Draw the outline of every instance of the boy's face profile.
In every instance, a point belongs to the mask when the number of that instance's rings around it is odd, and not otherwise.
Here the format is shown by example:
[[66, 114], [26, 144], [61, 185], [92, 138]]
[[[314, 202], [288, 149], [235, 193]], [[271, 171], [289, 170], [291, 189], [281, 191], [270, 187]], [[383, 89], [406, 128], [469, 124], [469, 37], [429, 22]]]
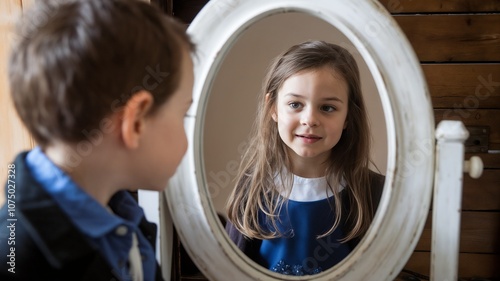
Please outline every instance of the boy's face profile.
[[174, 174], [187, 149], [187, 140], [184, 125], [184, 117], [192, 102], [193, 72], [193, 64], [190, 56], [188, 52], [184, 50], [182, 62], [181, 76], [178, 88], [166, 102], [158, 108], [154, 114], [146, 118], [144, 134], [141, 137], [141, 146], [138, 150], [137, 159], [140, 163], [134, 166], [140, 171], [135, 171], [138, 176], [143, 177], [140, 181], [143, 185], [138, 188], [153, 190], [162, 190], [165, 188], [169, 178]]
[[308, 159], [319, 161], [315, 163], [325, 163], [330, 154], [330, 150], [337, 144], [341, 137], [343, 130], [346, 126], [346, 120], [348, 109], [348, 88], [344, 78], [329, 67], [323, 67], [318, 69], [306, 70], [293, 75], [286, 80], [278, 92], [273, 119], [277, 124], [280, 137], [289, 151], [293, 162]]

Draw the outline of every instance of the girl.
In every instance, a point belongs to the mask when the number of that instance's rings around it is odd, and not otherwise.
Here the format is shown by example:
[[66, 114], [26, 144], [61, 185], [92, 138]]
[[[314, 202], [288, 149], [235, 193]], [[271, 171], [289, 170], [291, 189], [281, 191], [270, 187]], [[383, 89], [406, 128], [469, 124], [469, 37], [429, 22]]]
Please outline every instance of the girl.
[[358, 67], [353, 57], [344, 48], [321, 41], [311, 41], [294, 46], [278, 57], [272, 65], [266, 77], [253, 139], [243, 157], [236, 180], [236, 186], [228, 201], [228, 222], [226, 229], [237, 246], [256, 262], [273, 271], [290, 275], [316, 274], [335, 265], [348, 255], [366, 232], [373, 218], [382, 190], [384, 177], [368, 170], [369, 160], [370, 134], [361, 91]]

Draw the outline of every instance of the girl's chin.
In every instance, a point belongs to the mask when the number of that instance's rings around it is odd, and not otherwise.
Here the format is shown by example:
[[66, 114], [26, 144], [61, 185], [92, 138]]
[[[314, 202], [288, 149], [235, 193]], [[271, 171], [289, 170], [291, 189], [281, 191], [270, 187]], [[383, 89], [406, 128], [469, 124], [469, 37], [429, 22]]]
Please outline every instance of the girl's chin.
[[[314, 152], [308, 151], [294, 151], [297, 156], [303, 158], [317, 158], [319, 156], [325, 154], [323, 153]], [[327, 157], [329, 156], [324, 156]]]

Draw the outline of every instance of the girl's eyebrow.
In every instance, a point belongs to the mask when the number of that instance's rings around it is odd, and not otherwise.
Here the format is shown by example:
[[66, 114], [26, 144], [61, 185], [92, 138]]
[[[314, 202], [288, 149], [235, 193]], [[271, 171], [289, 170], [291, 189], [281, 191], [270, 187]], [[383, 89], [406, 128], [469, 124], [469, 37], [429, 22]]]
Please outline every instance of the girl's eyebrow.
[[[336, 101], [341, 103], [345, 103], [341, 99], [335, 96], [332, 96], [328, 97], [322, 98], [323, 101]], [[292, 96], [298, 98], [305, 99], [305, 97], [301, 95], [294, 93], [289, 93], [284, 96]]]

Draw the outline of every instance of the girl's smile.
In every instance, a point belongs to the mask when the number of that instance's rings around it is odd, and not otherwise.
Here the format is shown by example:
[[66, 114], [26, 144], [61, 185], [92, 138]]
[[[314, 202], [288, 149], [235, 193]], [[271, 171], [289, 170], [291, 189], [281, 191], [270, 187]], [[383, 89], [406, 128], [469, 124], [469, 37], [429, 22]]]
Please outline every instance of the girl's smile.
[[315, 143], [323, 138], [315, 135], [309, 134], [304, 134], [302, 135], [296, 135], [296, 137], [301, 138], [303, 142], [307, 144], [311, 144]]

